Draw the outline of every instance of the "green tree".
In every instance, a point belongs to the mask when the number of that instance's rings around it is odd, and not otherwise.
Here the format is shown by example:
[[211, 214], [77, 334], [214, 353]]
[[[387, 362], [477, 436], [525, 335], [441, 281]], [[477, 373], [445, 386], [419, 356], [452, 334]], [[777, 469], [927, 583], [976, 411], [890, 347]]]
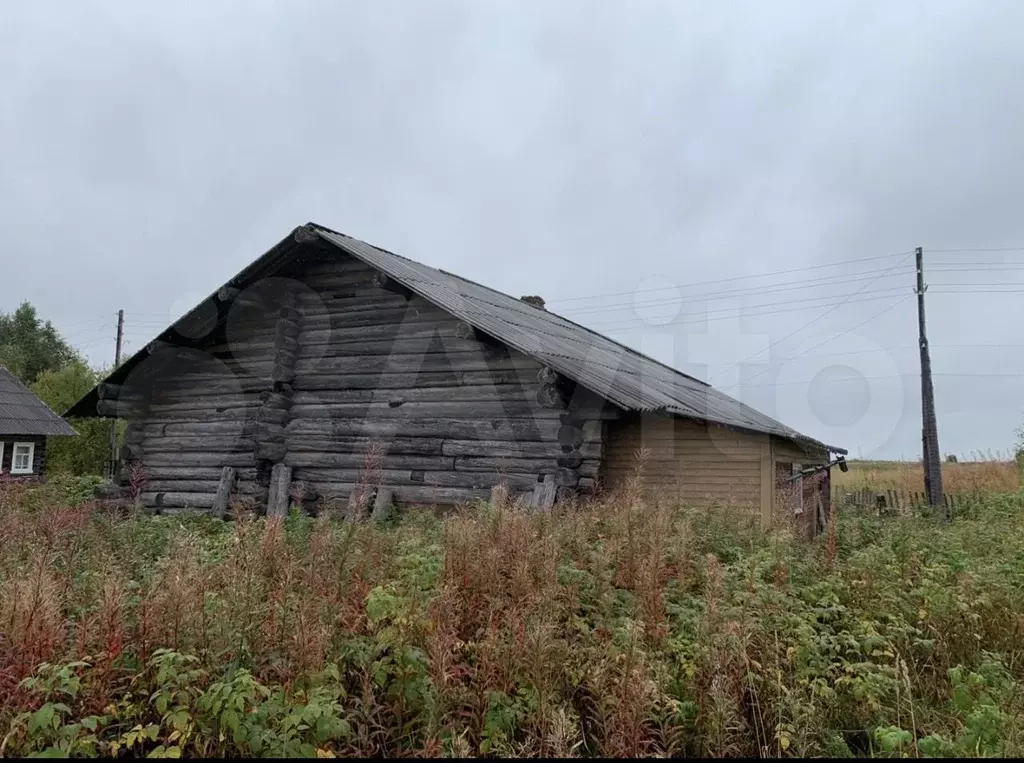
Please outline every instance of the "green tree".
[[11, 314], [0, 313], [0, 365], [4, 365], [23, 381], [31, 385], [43, 372], [63, 369], [71, 364], [83, 362], [80, 354], [63, 338], [50, 321], [42, 321], [38, 316], [35, 307], [26, 300]]
[[[47, 466], [49, 473], [64, 472], [80, 475], [87, 474], [102, 474], [110, 454], [109, 445], [110, 421], [100, 419], [69, 419], [69, 423], [80, 433], [78, 437], [50, 437], [47, 442]], [[98, 381], [106, 375], [107, 370], [97, 371], [90, 368], [83, 362], [76, 361], [58, 370], [43, 371], [31, 386], [33, 393], [60, 415], [92, 389]]]

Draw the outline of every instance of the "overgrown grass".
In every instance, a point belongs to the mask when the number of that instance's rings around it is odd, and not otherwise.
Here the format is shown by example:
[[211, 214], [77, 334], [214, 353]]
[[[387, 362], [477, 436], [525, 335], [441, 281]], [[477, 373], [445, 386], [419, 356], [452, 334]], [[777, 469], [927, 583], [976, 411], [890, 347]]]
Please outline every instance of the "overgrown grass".
[[1014, 755], [1024, 752], [1021, 700], [1024, 656], [1024, 498], [1018, 493], [990, 497], [950, 524], [916, 518], [841, 517], [820, 540], [808, 545], [781, 528], [768, 532], [720, 513], [640, 500], [636, 489], [588, 506], [531, 515], [505, 503], [468, 509], [445, 518], [411, 514], [383, 525], [292, 515], [282, 523], [242, 516], [228, 523], [203, 517], [111, 516], [68, 496], [69, 485], [9, 486], [0, 496], [0, 754], [207, 756], [357, 755], [791, 755], [910, 754]]
[[[1018, 492], [1021, 488], [1021, 468], [1015, 460], [984, 457], [973, 461], [963, 461], [956, 463], [942, 462], [944, 492], [960, 495], [982, 495], [995, 492]], [[880, 491], [892, 490], [906, 493], [924, 491], [923, 467], [921, 461], [862, 461], [854, 460], [849, 462], [849, 471], [845, 473], [838, 469], [831, 470], [834, 489], [840, 491], [852, 491], [865, 488]]]

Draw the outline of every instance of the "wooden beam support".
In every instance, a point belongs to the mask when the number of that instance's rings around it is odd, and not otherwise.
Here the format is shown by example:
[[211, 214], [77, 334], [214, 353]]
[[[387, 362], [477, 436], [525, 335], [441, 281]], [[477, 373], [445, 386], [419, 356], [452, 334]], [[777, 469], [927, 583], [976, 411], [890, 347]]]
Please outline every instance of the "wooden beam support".
[[223, 467], [213, 507], [213, 515], [223, 518], [227, 518], [231, 493], [235, 487], [236, 477], [236, 471], [234, 467], [228, 466]]
[[533, 497], [530, 505], [537, 510], [547, 512], [552, 508], [555, 502], [557, 488], [554, 475], [549, 474], [544, 477], [542, 482], [536, 484], [533, 491]]
[[282, 518], [286, 516], [289, 506], [292, 468], [281, 463], [277, 463], [272, 467], [267, 506], [267, 517]]

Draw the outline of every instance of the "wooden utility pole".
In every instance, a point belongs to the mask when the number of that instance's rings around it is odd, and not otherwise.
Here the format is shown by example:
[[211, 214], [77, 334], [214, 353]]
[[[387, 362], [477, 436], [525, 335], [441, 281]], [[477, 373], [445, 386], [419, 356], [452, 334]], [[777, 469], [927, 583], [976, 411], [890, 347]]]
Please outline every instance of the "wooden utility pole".
[[[121, 308], [118, 312], [114, 368], [115, 370], [119, 367], [121, 360], [124, 320], [124, 312]], [[117, 417], [111, 421], [110, 440], [111, 458], [110, 465], [110, 477], [113, 478], [116, 471], [117, 459]]]
[[925, 306], [924, 294], [927, 288], [924, 282], [923, 267], [923, 248], [917, 247], [915, 251], [916, 261], [916, 290], [918, 302], [919, 342], [920, 353], [921, 375], [923, 464], [924, 470], [925, 491], [929, 505], [934, 507], [943, 506], [943, 489], [940, 454], [938, 442], [934, 395], [929, 348], [926, 333]]

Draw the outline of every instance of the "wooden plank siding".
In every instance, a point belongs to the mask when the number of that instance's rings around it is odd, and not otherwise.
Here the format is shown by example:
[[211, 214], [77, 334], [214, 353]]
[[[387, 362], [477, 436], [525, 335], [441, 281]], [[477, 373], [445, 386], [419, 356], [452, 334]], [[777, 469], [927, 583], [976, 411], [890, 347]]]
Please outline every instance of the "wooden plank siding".
[[603, 484], [610, 489], [622, 489], [640, 465], [641, 448], [646, 449], [641, 472], [643, 491], [694, 506], [725, 504], [748, 507], [759, 512], [763, 523], [770, 523], [776, 508], [776, 465], [782, 463], [818, 464], [828, 462], [824, 450], [808, 452], [793, 442], [765, 434], [737, 431], [693, 420], [654, 414], [633, 413], [606, 424], [606, 438], [601, 476]]
[[738, 433], [692, 420], [653, 414], [631, 414], [621, 420], [608, 423], [602, 477], [604, 485], [612, 489], [622, 487], [637, 468], [640, 448], [647, 451], [643, 467], [644, 490], [694, 505], [728, 503], [755, 508], [761, 505], [761, 464], [763, 443], [768, 443], [768, 435]]

